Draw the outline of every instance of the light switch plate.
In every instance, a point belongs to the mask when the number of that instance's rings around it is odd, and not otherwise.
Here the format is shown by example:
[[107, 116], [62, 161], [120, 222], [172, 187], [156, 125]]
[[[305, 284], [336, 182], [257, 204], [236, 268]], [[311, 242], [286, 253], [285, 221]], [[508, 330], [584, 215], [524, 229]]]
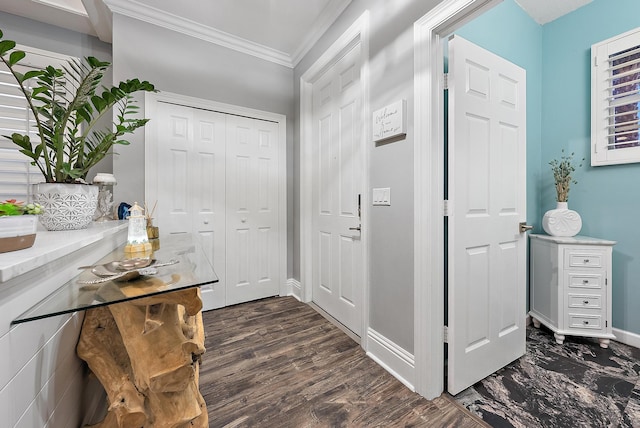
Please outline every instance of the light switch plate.
[[373, 206], [390, 206], [390, 188], [373, 188]]

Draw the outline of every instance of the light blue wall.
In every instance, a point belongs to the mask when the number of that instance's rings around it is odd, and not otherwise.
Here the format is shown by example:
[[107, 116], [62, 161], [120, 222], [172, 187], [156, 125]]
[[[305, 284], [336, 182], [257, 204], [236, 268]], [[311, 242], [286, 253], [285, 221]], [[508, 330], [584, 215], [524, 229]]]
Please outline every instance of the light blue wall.
[[581, 214], [583, 221], [581, 234], [618, 241], [613, 254], [613, 286], [612, 317], [613, 327], [640, 334], [640, 231], [638, 224], [640, 209], [640, 164], [636, 164], [595, 167], [590, 167], [590, 48], [593, 44], [640, 26], [640, 3], [636, 0], [595, 0], [590, 4], [543, 27], [543, 73], [542, 136], [544, 143], [542, 147], [543, 187], [541, 212], [555, 207], [555, 197], [552, 187], [552, 178], [547, 165], [550, 160], [560, 155], [561, 148], [575, 152], [577, 158], [586, 158], [585, 164], [576, 174], [578, 184], [572, 187], [569, 197], [569, 206]]
[[542, 231], [541, 227], [540, 194], [539, 188], [541, 169], [541, 117], [542, 95], [542, 27], [534, 21], [512, 0], [506, 0], [458, 30], [456, 34], [504, 58], [525, 69], [527, 74], [527, 222], [535, 227], [534, 232]]

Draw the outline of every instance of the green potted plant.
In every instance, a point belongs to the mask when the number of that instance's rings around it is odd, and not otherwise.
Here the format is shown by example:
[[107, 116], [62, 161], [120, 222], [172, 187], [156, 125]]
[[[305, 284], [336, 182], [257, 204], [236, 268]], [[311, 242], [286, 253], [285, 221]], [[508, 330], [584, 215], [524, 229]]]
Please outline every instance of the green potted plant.
[[12, 199], [0, 203], [0, 253], [24, 249], [32, 246], [35, 241], [37, 225], [37, 215], [42, 214], [42, 208], [39, 204], [35, 203], [26, 204]]
[[[15, 79], [33, 115], [38, 141], [31, 141], [29, 135], [17, 133], [7, 136], [31, 161], [42, 173], [46, 183], [37, 185], [36, 200], [46, 208], [41, 220], [48, 230], [63, 230], [86, 228], [91, 221], [97, 205], [97, 186], [87, 185], [85, 180], [89, 170], [110, 153], [114, 144], [129, 145], [123, 137], [146, 124], [148, 119], [135, 118], [138, 108], [132, 94], [141, 91], [156, 91], [151, 83], [134, 79], [124, 81], [110, 88], [101, 86], [102, 79], [110, 64], [91, 57], [70, 61], [61, 69], [50, 66], [21, 73], [16, 68], [26, 56], [25, 51], [17, 50], [15, 41], [3, 39], [3, 34], [0, 30], [0, 58]], [[112, 127], [99, 129], [99, 120], [115, 111]], [[75, 206], [69, 206], [70, 201], [80, 203]]]

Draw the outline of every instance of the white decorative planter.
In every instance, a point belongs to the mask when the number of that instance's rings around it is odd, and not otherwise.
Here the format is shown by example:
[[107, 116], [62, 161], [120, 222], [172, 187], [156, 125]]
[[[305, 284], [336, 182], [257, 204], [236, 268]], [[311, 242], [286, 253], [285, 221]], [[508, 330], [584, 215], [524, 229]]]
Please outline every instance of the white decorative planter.
[[37, 227], [37, 216], [33, 215], [21, 215], [17, 216], [6, 216], [0, 217], [0, 253], [24, 249], [32, 246], [35, 240]]
[[41, 224], [47, 229], [51, 231], [84, 229], [90, 224], [97, 207], [98, 186], [78, 184], [56, 183], [41, 183], [33, 186], [34, 201], [43, 206], [43, 214], [39, 216]]
[[557, 202], [557, 207], [555, 209], [547, 211], [544, 215], [542, 223], [543, 228], [548, 234], [552, 236], [569, 237], [577, 235], [580, 231], [582, 226], [582, 221], [580, 215], [575, 211], [568, 209], [568, 202]]

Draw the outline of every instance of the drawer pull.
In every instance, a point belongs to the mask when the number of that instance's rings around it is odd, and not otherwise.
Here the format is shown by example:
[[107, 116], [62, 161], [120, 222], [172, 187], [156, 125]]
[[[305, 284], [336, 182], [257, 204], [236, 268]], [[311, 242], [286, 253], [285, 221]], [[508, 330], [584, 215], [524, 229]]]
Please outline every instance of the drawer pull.
[[583, 301], [584, 305], [588, 305], [589, 303], [589, 301], [587, 300], [585, 300]]
[[587, 320], [583, 321], [584, 326], [585, 325], [588, 325], [589, 323], [589, 321], [585, 321]]
[[589, 280], [585, 279], [584, 281], [583, 279], [583, 284], [588, 284], [589, 282]]
[[582, 261], [586, 264], [589, 263], [589, 259], [585, 259]]

